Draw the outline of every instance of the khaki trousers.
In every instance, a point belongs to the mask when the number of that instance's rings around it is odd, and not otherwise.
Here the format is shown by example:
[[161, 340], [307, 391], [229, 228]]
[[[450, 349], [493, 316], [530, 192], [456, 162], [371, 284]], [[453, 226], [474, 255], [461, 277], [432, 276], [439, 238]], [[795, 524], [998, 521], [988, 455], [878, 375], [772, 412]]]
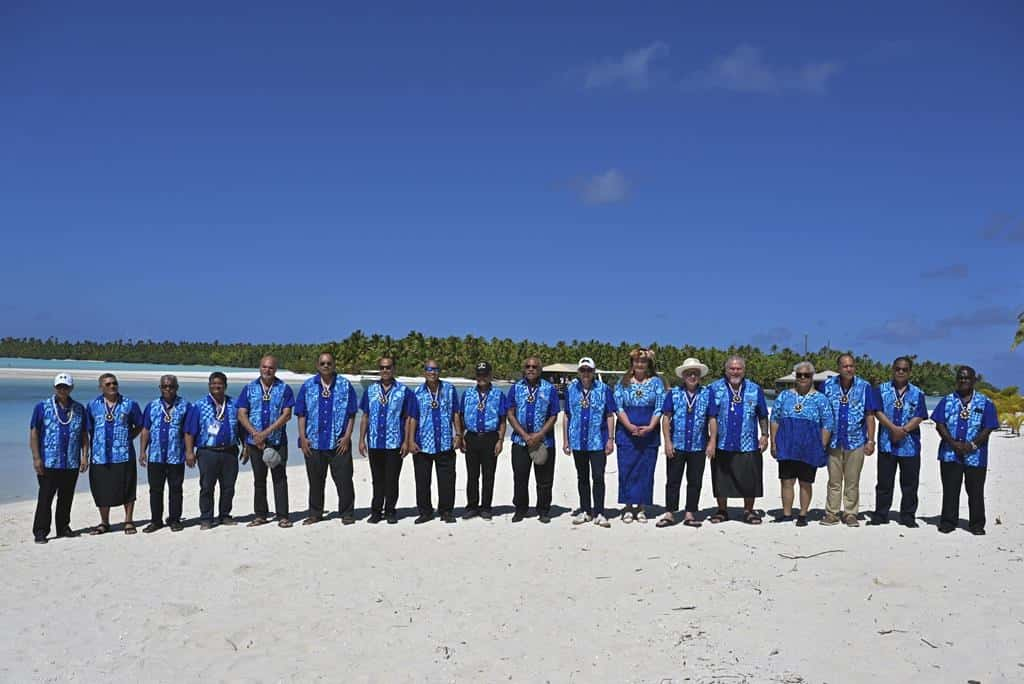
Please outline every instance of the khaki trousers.
[[840, 503], [844, 514], [857, 514], [859, 503], [859, 483], [864, 460], [864, 452], [863, 447], [851, 450], [847, 450], [839, 448], [829, 449], [826, 511], [835, 515], [839, 515]]

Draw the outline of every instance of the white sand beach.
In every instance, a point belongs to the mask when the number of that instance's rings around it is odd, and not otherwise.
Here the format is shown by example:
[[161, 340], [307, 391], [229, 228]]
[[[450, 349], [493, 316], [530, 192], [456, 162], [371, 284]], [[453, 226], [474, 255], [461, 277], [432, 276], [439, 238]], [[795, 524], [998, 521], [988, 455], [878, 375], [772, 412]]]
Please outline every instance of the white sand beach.
[[[1024, 482], [1024, 439], [993, 435], [987, 486], [988, 536], [974, 537], [963, 528], [947, 536], [936, 531], [940, 494], [934, 427], [926, 423], [919, 529], [778, 524], [749, 526], [737, 521], [695, 528], [613, 523], [611, 529], [571, 525], [568, 511], [577, 505], [572, 459], [558, 454], [554, 500], [561, 513], [547, 526], [533, 518], [511, 525], [512, 476], [506, 448], [498, 471], [495, 519], [413, 525], [414, 480], [411, 459], [401, 473], [403, 518], [398, 525], [343, 525], [335, 518], [310, 527], [230, 527], [126, 536], [119, 532], [34, 545], [31, 536], [32, 501], [0, 506], [0, 553], [5, 581], [0, 589], [5, 637], [0, 645], [0, 681], [160, 682], [205, 681], [656, 682], [1018, 682], [1024, 679], [1024, 522], [1017, 496]], [[294, 520], [306, 509], [306, 477], [300, 465], [288, 471]], [[368, 464], [356, 459], [357, 507], [362, 518], [371, 498]], [[245, 520], [252, 510], [251, 474], [243, 467], [234, 513]], [[98, 521], [90, 496], [79, 494], [71, 522], [79, 530]], [[766, 456], [764, 510], [779, 508], [775, 464]], [[873, 508], [875, 464], [869, 457], [862, 480], [861, 511]], [[197, 481], [186, 480], [185, 515], [197, 517]], [[823, 507], [826, 473], [820, 469], [813, 499], [816, 512]], [[656, 475], [655, 502], [664, 502], [664, 457]], [[609, 507], [616, 509], [617, 474], [607, 474]], [[140, 487], [137, 520], [148, 519], [148, 492]], [[710, 476], [706, 471], [701, 507], [711, 509]], [[459, 461], [457, 506], [464, 504], [464, 467]], [[329, 484], [328, 508], [337, 506]], [[805, 560], [783, 557], [825, 553]]]

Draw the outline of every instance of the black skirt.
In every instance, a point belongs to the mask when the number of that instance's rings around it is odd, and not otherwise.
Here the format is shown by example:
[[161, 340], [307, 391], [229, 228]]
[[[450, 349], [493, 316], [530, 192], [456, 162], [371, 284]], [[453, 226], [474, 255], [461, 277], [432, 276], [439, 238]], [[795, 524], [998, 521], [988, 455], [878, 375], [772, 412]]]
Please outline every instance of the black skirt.
[[711, 462], [711, 468], [713, 495], [717, 498], [755, 498], [763, 496], [763, 464], [762, 455], [759, 451], [739, 452], [717, 450], [715, 457]]
[[88, 472], [91, 491], [96, 507], [110, 507], [122, 505], [136, 501], [137, 471], [133, 460], [121, 463], [103, 464], [90, 464]]

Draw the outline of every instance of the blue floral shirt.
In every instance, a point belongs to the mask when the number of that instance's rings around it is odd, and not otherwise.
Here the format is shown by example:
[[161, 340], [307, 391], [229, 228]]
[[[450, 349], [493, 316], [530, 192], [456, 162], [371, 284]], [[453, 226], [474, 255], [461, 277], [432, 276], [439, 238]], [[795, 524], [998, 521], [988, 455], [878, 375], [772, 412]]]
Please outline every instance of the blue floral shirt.
[[318, 374], [304, 382], [296, 398], [295, 405], [295, 416], [306, 416], [305, 435], [312, 449], [324, 451], [335, 449], [338, 441], [347, 430], [349, 422], [358, 410], [357, 397], [353, 385], [344, 377], [336, 375], [329, 386], [325, 389]]
[[82, 435], [87, 425], [85, 406], [71, 399], [68, 409], [64, 409], [52, 396], [50, 399], [38, 403], [34, 409], [29, 426], [37, 430], [40, 455], [45, 468], [70, 470], [79, 468], [82, 454]]
[[703, 451], [707, 447], [708, 435], [707, 420], [710, 408], [714, 405], [714, 396], [708, 386], [698, 386], [697, 391], [691, 394], [683, 387], [675, 386], [665, 396], [662, 411], [663, 415], [671, 417], [671, 438], [674, 449], [685, 452]]
[[[282, 414], [285, 409], [293, 408], [295, 404], [294, 394], [291, 388], [281, 380], [276, 378], [271, 386], [269, 393], [265, 392], [261, 380], [257, 378], [244, 387], [237, 400], [237, 408], [248, 410], [248, 420], [257, 431], [261, 431], [277, 420]], [[267, 445], [276, 447], [287, 441], [286, 426], [282, 426], [269, 434], [266, 439]], [[253, 436], [246, 434], [246, 444], [254, 444]]]
[[149, 462], [177, 465], [184, 463], [184, 430], [186, 417], [191, 404], [179, 395], [169, 408], [161, 397], [149, 402], [143, 412], [143, 427], [151, 432], [147, 455]]
[[108, 411], [104, 398], [101, 394], [86, 405], [86, 417], [91, 435], [91, 463], [96, 464], [107, 464], [128, 462], [135, 459], [134, 441], [131, 436], [132, 431], [142, 427], [142, 414], [138, 403], [119, 395], [117, 404]]
[[867, 430], [866, 417], [881, 407], [877, 403], [877, 396], [868, 382], [860, 377], [855, 376], [848, 392], [844, 391], [840, 383], [840, 376], [836, 375], [826, 380], [821, 391], [829, 401], [832, 408], [836, 428], [830, 442], [830, 448], [837, 449], [852, 450], [863, 446], [867, 440]]
[[[518, 381], [508, 390], [508, 410], [513, 412], [521, 426], [529, 433], [539, 432], [549, 417], [557, 416], [560, 410], [560, 402], [556, 387], [546, 380], [542, 379], [532, 389], [525, 380]], [[553, 430], [549, 430], [545, 435], [544, 442], [547, 447], [554, 447], [554, 441]], [[525, 442], [514, 430], [512, 440], [514, 444], [525, 446]]]
[[500, 420], [506, 417], [508, 409], [508, 399], [505, 393], [492, 385], [486, 394], [481, 394], [476, 386], [468, 389], [463, 393], [461, 400], [461, 411], [466, 430], [478, 433], [498, 432], [500, 424]]
[[433, 395], [425, 382], [412, 393], [409, 409], [409, 417], [417, 421], [415, 439], [422, 453], [437, 454], [453, 450], [453, 419], [455, 414], [459, 412], [458, 394], [451, 383], [440, 381], [436, 395]]
[[723, 451], [746, 452], [759, 451], [759, 418], [767, 419], [769, 414], [763, 389], [756, 383], [744, 378], [737, 393], [733, 392], [731, 387], [724, 377], [709, 385], [714, 401], [714, 406], [710, 407], [708, 415], [716, 418], [718, 423], [716, 448]]
[[219, 411], [212, 397], [208, 394], [202, 399], [192, 403], [185, 419], [185, 432], [193, 436], [195, 449], [236, 446], [240, 440], [240, 426], [238, 422], [238, 410], [235, 400], [225, 394], [225, 403]]
[[771, 422], [778, 425], [775, 442], [777, 460], [795, 460], [817, 467], [825, 466], [829, 460], [822, 440], [821, 430], [827, 430], [831, 432], [834, 428], [834, 420], [831, 406], [823, 394], [813, 389], [805, 395], [801, 395], [794, 389], [786, 389], [775, 399], [771, 413]]
[[[665, 393], [665, 385], [659, 377], [654, 376], [639, 383], [615, 384], [614, 398], [617, 408], [617, 413], [625, 413], [632, 425], [640, 427], [650, 424], [653, 417], [661, 416]], [[619, 420], [616, 430], [616, 440], [620, 442], [631, 442], [634, 447], [639, 449], [660, 445], [660, 429], [654, 429], [641, 438], [634, 438], [626, 429], [623, 423]]]
[[[968, 402], [962, 402], [955, 391], [942, 398], [932, 413], [931, 418], [937, 424], [945, 424], [953, 438], [960, 441], [973, 441], [981, 431], [988, 428], [995, 429], [1000, 427], [994, 403], [981, 393], [975, 391]], [[961, 459], [953, 450], [951, 445], [941, 439], [938, 449], [938, 459], [943, 462], [957, 462], [962, 460], [963, 464], [970, 467], [987, 467], [988, 451], [987, 443], [983, 444], [977, 449]]]
[[[880, 407], [876, 410], [882, 411], [893, 424], [902, 427], [915, 417], [926, 419], [928, 415], [923, 391], [909, 382], [903, 394], [898, 394], [891, 381], [881, 384], [876, 391], [876, 404]], [[918, 457], [921, 452], [921, 437], [920, 428], [910, 431], [904, 439], [898, 442], [892, 441], [890, 431], [883, 425], [879, 424], [878, 433], [878, 451], [901, 457]]]
[[396, 381], [386, 390], [379, 381], [371, 384], [363, 394], [360, 403], [360, 409], [368, 416], [367, 445], [369, 449], [401, 449], [404, 441], [405, 433], [405, 420], [408, 415], [413, 394], [402, 384]]
[[594, 381], [589, 391], [585, 390], [580, 380], [576, 379], [568, 387], [566, 391], [565, 412], [567, 416], [570, 448], [574, 451], [603, 451], [609, 438], [607, 417], [618, 412], [612, 389], [604, 383], [598, 380]]

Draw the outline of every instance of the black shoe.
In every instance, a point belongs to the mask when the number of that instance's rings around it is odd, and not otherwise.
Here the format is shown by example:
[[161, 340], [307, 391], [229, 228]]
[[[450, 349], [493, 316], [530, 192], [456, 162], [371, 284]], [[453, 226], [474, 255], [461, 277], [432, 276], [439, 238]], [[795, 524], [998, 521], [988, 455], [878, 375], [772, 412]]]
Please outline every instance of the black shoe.
[[457, 521], [455, 517], [452, 513], [448, 512], [448, 513], [441, 514], [440, 519], [445, 523], [456, 523]]
[[473, 508], [467, 508], [463, 515], [463, 519], [468, 520], [480, 515], [477, 509]]
[[179, 521], [173, 521], [169, 523], [169, 527], [172, 532], [181, 532], [184, 528], [183, 524]]
[[377, 524], [382, 521], [383, 517], [380, 513], [374, 512], [369, 517], [367, 520], [368, 523], [373, 524]]
[[794, 520], [794, 516], [791, 514], [781, 514], [774, 517], [773, 522], [776, 523], [785, 523], [790, 522]]
[[345, 525], [351, 525], [355, 523], [355, 520], [353, 516], [343, 516], [341, 519], [342, 524]]
[[213, 528], [214, 524], [212, 521], [203, 520], [205, 521], [201, 521], [199, 528], [201, 530], [209, 530]]
[[908, 518], [901, 519], [900, 524], [908, 528], [918, 528], [919, 526], [916, 520], [912, 517]]
[[[418, 525], [423, 524], [430, 521], [434, 518], [433, 514], [421, 514], [415, 519], [414, 524]], [[392, 522], [390, 516], [388, 522]]]
[[220, 520], [220, 524], [224, 526], [233, 526], [237, 524], [237, 521], [233, 517], [229, 515], [224, 515], [226, 516], [221, 516]]
[[548, 514], [540, 514], [538, 517], [539, 522], [545, 524], [546, 524], [550, 523], [551, 519]]
[[79, 536], [79, 533], [74, 531], [69, 527], [60, 530], [56, 533], [58, 538], [74, 538]]
[[513, 516], [511, 520], [512, 523], [517, 523], [522, 521], [525, 517], [525, 513], [520, 511], [516, 511]]
[[386, 523], [393, 525], [398, 523], [398, 517], [396, 513], [392, 513], [387, 516]]
[[866, 524], [869, 526], [876, 526], [887, 525], [889, 521], [888, 517], [875, 514], [873, 514], [870, 519]]
[[980, 536], [984, 536], [986, 533], [984, 528], [980, 527], [972, 527], [968, 529], [973, 535]]
[[487, 520], [492, 520], [492, 514], [489, 509], [482, 509], [479, 514], [482, 519]]
[[796, 519], [796, 523], [795, 523], [797, 527], [806, 527], [808, 524], [806, 516], [802, 515], [798, 515]]
[[164, 526], [160, 523], [151, 522], [145, 526], [142, 530], [142, 532], [147, 534], [152, 533], [159, 530]]
[[46, 536], [36, 536], [33, 541], [37, 544], [47, 544], [48, 540]]
[[948, 525], [944, 524], [941, 524], [938, 529], [940, 533], [947, 534], [952, 532], [956, 529], [955, 526]]

